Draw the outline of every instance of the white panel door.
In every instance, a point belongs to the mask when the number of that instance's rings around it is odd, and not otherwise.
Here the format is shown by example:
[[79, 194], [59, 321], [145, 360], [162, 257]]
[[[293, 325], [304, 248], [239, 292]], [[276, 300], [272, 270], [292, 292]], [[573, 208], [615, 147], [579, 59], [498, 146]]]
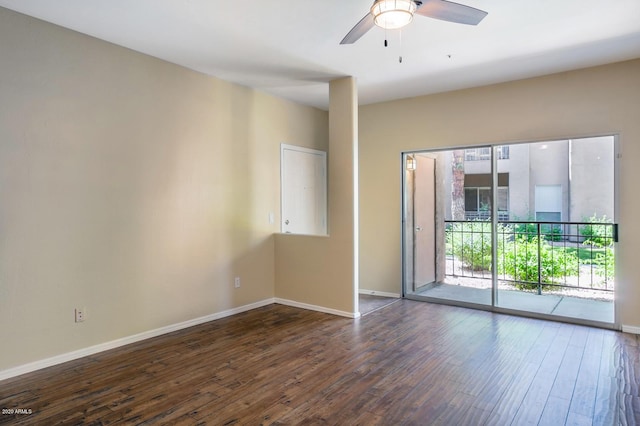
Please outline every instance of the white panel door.
[[283, 233], [289, 233], [319, 235], [326, 235], [327, 231], [326, 221], [327, 211], [326, 170], [326, 156], [325, 152], [282, 144], [281, 149], [282, 208], [281, 215], [281, 228]]

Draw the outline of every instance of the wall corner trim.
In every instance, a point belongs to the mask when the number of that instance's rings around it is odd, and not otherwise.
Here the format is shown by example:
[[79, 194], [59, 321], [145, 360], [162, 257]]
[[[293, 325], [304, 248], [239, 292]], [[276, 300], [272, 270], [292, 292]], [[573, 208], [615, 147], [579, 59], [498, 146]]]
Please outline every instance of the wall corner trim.
[[315, 305], [308, 304], [280, 298], [275, 298], [274, 303], [280, 304], [293, 307], [326, 313], [329, 314], [355, 319], [361, 316], [359, 312], [350, 312], [342, 311]]
[[623, 326], [621, 328], [622, 332], [634, 334], [640, 334], [640, 327], [636, 326], [621, 325]]
[[151, 338], [205, 323], [276, 303], [272, 297], [261, 301], [197, 318], [155, 329], [107, 342], [40, 360], [4, 370], [0, 370], [0, 381], [45, 368], [94, 354]]

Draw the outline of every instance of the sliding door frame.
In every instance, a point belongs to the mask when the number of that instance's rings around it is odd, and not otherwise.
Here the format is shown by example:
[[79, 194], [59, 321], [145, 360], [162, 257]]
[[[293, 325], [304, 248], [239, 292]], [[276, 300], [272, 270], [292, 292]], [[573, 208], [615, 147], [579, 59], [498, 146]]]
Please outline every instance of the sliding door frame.
[[[615, 133], [606, 133], [599, 135], [592, 135], [569, 138], [558, 138], [532, 141], [477, 145], [407, 151], [401, 152], [401, 237], [402, 297], [407, 299], [462, 307], [526, 317], [591, 326], [616, 330], [621, 330], [618, 305], [618, 299], [615, 288], [613, 302], [614, 322], [612, 323], [526, 311], [511, 309], [499, 306], [498, 276], [497, 272], [498, 204], [497, 190], [498, 184], [498, 162], [497, 147], [507, 145], [511, 146], [515, 145], [603, 137], [613, 137], [613, 154], [614, 196], [613, 201], [614, 215], [613, 220], [614, 224], [619, 224], [619, 193], [620, 169], [619, 165], [620, 153], [619, 135]], [[491, 203], [492, 275], [491, 305], [454, 300], [435, 298], [423, 295], [413, 294], [409, 286], [411, 282], [407, 266], [407, 256], [412, 255], [407, 248], [407, 194], [407, 158], [412, 155], [423, 153], [434, 153], [457, 150], [491, 147], [491, 192], [492, 198]], [[619, 262], [616, 260], [614, 273], [616, 281], [619, 276]], [[617, 240], [613, 246], [618, 259], [618, 245]]]

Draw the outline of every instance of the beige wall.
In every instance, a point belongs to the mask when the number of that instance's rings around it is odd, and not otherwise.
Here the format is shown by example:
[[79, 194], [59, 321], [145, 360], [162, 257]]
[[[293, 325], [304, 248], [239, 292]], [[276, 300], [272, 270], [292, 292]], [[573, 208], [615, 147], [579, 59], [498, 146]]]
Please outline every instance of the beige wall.
[[[329, 214], [341, 230], [330, 237], [272, 236], [279, 224], [279, 146], [281, 142], [329, 151], [328, 114], [213, 78], [26, 17], [0, 8], [0, 273], [0, 321], [4, 331], [0, 370], [277, 296], [349, 312], [358, 308], [347, 274], [357, 280], [353, 219], [357, 202]], [[639, 207], [634, 184], [640, 176], [635, 159], [640, 157], [640, 123], [637, 118], [640, 95], [640, 60], [493, 86], [360, 107], [360, 287], [398, 293], [401, 280], [400, 237], [401, 151], [474, 144], [540, 140], [619, 133], [622, 150], [619, 215], [621, 227], [619, 290], [622, 324], [640, 327], [640, 286], [632, 268], [640, 239], [640, 224], [634, 220]], [[330, 210], [356, 194], [348, 152], [330, 149], [330, 166], [342, 171], [330, 178]], [[302, 254], [313, 260], [297, 276], [287, 259]], [[88, 320], [80, 325], [73, 322], [73, 308], [86, 307]], [[233, 276], [241, 276], [242, 288], [233, 289]], [[315, 286], [307, 287], [300, 276], [311, 276]], [[286, 238], [275, 258], [276, 240]], [[343, 112], [358, 115], [350, 103]], [[268, 223], [269, 212], [275, 213], [275, 223]]]
[[365, 106], [360, 108], [360, 208], [362, 213], [360, 219], [360, 283], [374, 290], [396, 292], [400, 291], [401, 273], [401, 152], [421, 149], [451, 147], [474, 144], [550, 140], [619, 133], [621, 151], [619, 192], [620, 198], [619, 218], [620, 228], [618, 292], [621, 323], [628, 326], [640, 327], [640, 288], [638, 275], [633, 266], [637, 262], [635, 254], [640, 252], [640, 221], [635, 219], [640, 208], [636, 182], [640, 180], [640, 169], [636, 166], [640, 153], [640, 122], [638, 118], [640, 94], [640, 59], [610, 65], [490, 86]]
[[[0, 370], [274, 297], [275, 285], [274, 232], [278, 232], [280, 204], [279, 191], [280, 142], [328, 150], [328, 112], [301, 106], [213, 78], [0, 8], [0, 322], [3, 331]], [[74, 324], [74, 307], [87, 307], [87, 321]], [[241, 289], [233, 289], [234, 276], [241, 276]], [[269, 212], [275, 213], [275, 224], [269, 224]]]
[[330, 81], [329, 142], [328, 169], [328, 236], [324, 237], [286, 234], [276, 235], [276, 297], [299, 302], [347, 316], [356, 316], [358, 311], [357, 286], [358, 279], [357, 214], [358, 210], [357, 157], [358, 145], [357, 141], [358, 115], [356, 82], [354, 78], [348, 77]]

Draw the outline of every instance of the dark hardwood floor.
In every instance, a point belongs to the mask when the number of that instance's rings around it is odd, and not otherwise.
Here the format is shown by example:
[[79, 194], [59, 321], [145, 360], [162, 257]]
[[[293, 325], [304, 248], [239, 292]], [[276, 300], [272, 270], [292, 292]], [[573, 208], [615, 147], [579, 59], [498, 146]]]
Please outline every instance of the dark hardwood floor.
[[255, 425], [265, 424], [396, 425], [521, 425], [528, 424], [551, 425], [635, 425], [640, 423], [640, 340], [638, 336], [606, 330], [403, 300], [354, 320], [278, 305], [273, 305], [0, 382], [0, 408], [31, 410], [31, 414], [1, 415], [0, 424], [170, 424]]
[[385, 307], [392, 303], [397, 303], [400, 299], [396, 298], [377, 296], [364, 294], [359, 294], [359, 311], [363, 317], [377, 310]]

